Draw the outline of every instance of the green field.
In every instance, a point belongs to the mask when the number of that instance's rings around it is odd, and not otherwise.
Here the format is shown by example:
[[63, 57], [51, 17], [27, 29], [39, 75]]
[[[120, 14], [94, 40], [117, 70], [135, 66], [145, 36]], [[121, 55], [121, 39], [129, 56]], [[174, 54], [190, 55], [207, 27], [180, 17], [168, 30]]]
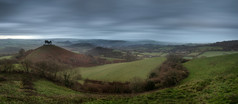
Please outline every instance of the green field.
[[197, 52], [194, 52], [187, 55], [190, 56], [196, 56], [201, 53]]
[[139, 77], [143, 79], [146, 79], [149, 73], [154, 69], [159, 67], [166, 58], [164, 57], [156, 57], [154, 58], [150, 58], [137, 61], [121, 63], [111, 64], [104, 65], [93, 67], [81, 67], [67, 71], [73, 78], [78, 76], [81, 74], [84, 79], [88, 78], [89, 79], [99, 80], [106, 81], [123, 81], [121, 82], [129, 81], [135, 77]]
[[[183, 64], [189, 70], [189, 75], [186, 79], [181, 82], [176, 86], [155, 91], [145, 93], [133, 96], [116, 95], [107, 95], [106, 97], [87, 95], [87, 94], [74, 91], [65, 87], [59, 86], [53, 83], [43, 79], [34, 80], [34, 90], [37, 94], [29, 96], [27, 91], [26, 93], [23, 88], [22, 90], [21, 74], [0, 74], [0, 77], [4, 77], [7, 78], [7, 81], [0, 81], [0, 103], [11, 104], [34, 103], [39, 104], [50, 103], [54, 104], [58, 103], [67, 104], [73, 103], [96, 104], [189, 104], [187, 103], [194, 104], [200, 103], [203, 104], [238, 104], [238, 54], [229, 54], [231, 55], [215, 56], [216, 57], [200, 58], [194, 59]], [[88, 68], [79, 68], [71, 70], [69, 73], [77, 75], [77, 73], [90, 73], [84, 70], [87, 70], [99, 74], [102, 79], [110, 78], [114, 78], [114, 76], [104, 76], [103, 74], [107, 73], [112, 74], [120, 74], [123, 78], [125, 73], [129, 76], [130, 75], [142, 75], [146, 77], [146, 72], [150, 72], [142, 69], [148, 69], [147, 67], [153, 68], [152, 66], [156, 67], [165, 60], [165, 58], [157, 57], [133, 62], [123, 63], [111, 64]], [[114, 67], [119, 67], [122, 69], [112, 70], [114, 73], [109, 71]], [[130, 67], [130, 69], [134, 69], [133, 73], [129, 70], [122, 70], [127, 67]], [[119, 81], [123, 81], [121, 78]], [[97, 71], [102, 71], [102, 73]], [[99, 78], [100, 76], [96, 76]]]
[[0, 60], [5, 59], [11, 59], [13, 57], [11, 56], [2, 56], [1, 58], [0, 56]]
[[50, 96], [72, 96], [80, 94], [80, 92], [77, 92], [72, 90], [65, 87], [59, 86], [51, 82], [44, 80], [39, 80], [35, 82], [34, 83], [35, 87], [38, 94]]
[[198, 56], [199, 57], [211, 57], [223, 55], [231, 54], [238, 53], [237, 51], [207, 51], [209, 52], [204, 52], [204, 53]]
[[147, 93], [137, 96], [130, 98], [131, 97], [122, 98], [118, 98], [98, 99], [91, 102], [87, 102], [87, 104], [99, 104], [103, 103], [110, 104], [166, 104], [194, 104], [209, 104], [207, 103], [216, 104], [237, 104], [238, 102], [238, 54], [233, 54], [231, 55], [227, 55], [208, 58], [195, 59], [184, 64], [185, 67], [189, 70], [190, 74], [188, 78], [187, 78], [175, 87], [168, 88], [156, 91], [151, 93]]

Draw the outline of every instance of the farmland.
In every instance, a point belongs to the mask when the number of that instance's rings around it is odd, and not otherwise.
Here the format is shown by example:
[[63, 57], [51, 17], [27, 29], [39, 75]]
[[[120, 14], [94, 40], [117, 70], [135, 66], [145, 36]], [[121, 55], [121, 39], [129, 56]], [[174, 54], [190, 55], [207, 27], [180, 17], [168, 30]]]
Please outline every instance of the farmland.
[[[102, 104], [106, 103], [111, 104], [140, 104], [149, 103], [153, 104], [176, 103], [180, 104], [189, 103], [227, 103], [236, 104], [238, 97], [238, 78], [237, 80], [238, 70], [238, 51], [228, 48], [225, 50], [220, 50], [219, 46], [212, 47], [214, 46], [181, 46], [175, 47], [171, 50], [153, 51], [154, 50], [143, 51], [133, 50], [129, 52], [125, 50], [121, 50], [123, 53], [122, 59], [111, 57], [87, 55], [73, 53], [60, 47], [52, 45], [45, 45], [41, 47], [27, 52], [28, 53], [21, 58], [16, 58], [17, 54], [11, 57], [9, 56], [4, 57], [10, 60], [1, 60], [0, 75], [0, 103], [37, 103], [50, 103], [54, 104], [58, 103], [67, 104], [73, 103], [96, 104]], [[88, 62], [94, 62], [96, 66], [70, 66], [71, 62], [75, 62], [72, 58], [76, 58], [79, 60], [76, 65], [81, 62], [85, 62], [85, 58], [92, 58], [92, 61], [88, 60]], [[69, 67], [64, 67], [59, 70], [52, 64], [40, 64], [36, 62], [41, 61], [56, 61], [56, 62], [69, 65]], [[133, 56], [139, 56], [132, 60], [126, 60], [126, 54], [130, 54]], [[24, 59], [34, 60], [36, 63], [29, 64], [33, 66], [28, 66]], [[107, 63], [96, 62], [93, 58], [107, 61]], [[173, 83], [174, 80], [176, 83], [172, 85], [162, 86], [167, 84], [166, 82]], [[181, 58], [179, 60], [170, 56], [176, 56]], [[123, 60], [116, 63], [114, 60]], [[185, 60], [180, 57], [182, 57], [190, 60]], [[183, 77], [183, 73], [188, 73]], [[163, 46], [167, 48], [172, 46]], [[177, 73], [181, 74], [179, 78]], [[26, 70], [27, 67], [31, 70]], [[145, 88], [152, 88], [148, 90]], [[48, 67], [52, 65], [54, 67]]]
[[88, 103], [98, 104], [105, 103], [115, 104], [128, 103], [128, 104], [133, 103], [137, 104], [148, 103], [156, 104], [171, 103], [180, 103], [178, 104], [191, 103], [232, 103], [237, 102], [238, 94], [237, 96], [238, 90], [238, 77], [237, 79], [238, 73], [237, 67], [238, 59], [238, 54], [231, 54], [233, 55], [228, 55], [208, 58], [196, 59], [186, 63], [183, 65], [189, 70], [190, 74], [188, 78], [181, 82], [178, 86], [161, 90], [151, 93], [147, 93], [137, 96], [130, 98], [106, 99], [108, 100], [102, 99], [98, 99], [94, 101]]
[[[151, 71], [152, 70], [159, 67], [166, 58], [164, 57], [157, 57], [153, 58], [150, 58], [142, 60], [131, 62], [122, 63], [110, 64], [100, 66], [92, 67], [81, 67], [74, 69], [65, 72], [69, 73], [72, 77], [77, 77], [78, 75], [82, 75], [82, 76], [85, 80], [86, 78], [95, 80], [110, 81], [120, 81], [124, 82], [126, 81], [130, 81], [132, 78], [137, 77], [144, 79], [146, 79]], [[63, 73], [65, 73], [64, 71]]]
[[212, 57], [216, 56], [223, 55], [231, 54], [238, 53], [237, 51], [209, 51], [205, 52], [197, 57]]
[[1, 58], [0, 56], [0, 60], [5, 59], [9, 59], [13, 57], [11, 56], [2, 56]]

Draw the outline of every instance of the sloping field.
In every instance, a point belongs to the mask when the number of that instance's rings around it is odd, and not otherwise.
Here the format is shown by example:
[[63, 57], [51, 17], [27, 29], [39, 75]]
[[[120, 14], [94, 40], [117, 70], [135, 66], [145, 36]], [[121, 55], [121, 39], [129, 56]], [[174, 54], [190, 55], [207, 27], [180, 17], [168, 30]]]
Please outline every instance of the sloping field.
[[185, 80], [175, 87], [163, 89], [152, 93], [148, 93], [130, 98], [113, 98], [115, 99], [108, 98], [107, 100], [103, 99], [99, 99], [91, 102], [86, 102], [89, 104], [93, 103], [94, 104], [108, 103], [113, 104], [145, 104], [143, 103], [152, 104], [187, 104], [191, 103], [192, 104], [238, 104], [238, 54], [231, 54], [233, 55], [228, 55], [213, 57], [209, 58], [195, 59], [184, 64], [184, 66], [188, 69], [190, 73], [189, 77], [185, 79]]
[[164, 57], [154, 57], [156, 58], [151, 58], [137, 61], [131, 62], [120, 63], [103, 65], [94, 67], [81, 67], [71, 70], [66, 73], [69, 73], [72, 77], [76, 77], [81, 74], [84, 79], [88, 78], [89, 79], [107, 81], [120, 81], [124, 82], [126, 81], [130, 81], [132, 78], [137, 77], [144, 79], [146, 79], [148, 75], [151, 71], [152, 70], [160, 66], [166, 58]]
[[76, 66], [91, 66], [96, 64], [96, 60], [92, 57], [85, 55], [81, 54], [77, 54], [72, 52], [56, 46], [52, 45], [44, 45], [34, 50], [28, 55], [27, 55], [25, 59], [27, 59], [33, 62], [49, 61], [53, 62], [57, 62], [61, 64], [64, 64]]
[[40, 94], [48, 96], [71, 96], [80, 94], [80, 92], [77, 92], [65, 87], [59, 86], [49, 81], [43, 80], [39, 80], [35, 82], [34, 83], [36, 90], [37, 93]]
[[238, 51], [207, 51], [209, 52], [204, 52], [204, 53], [198, 56], [199, 57], [212, 57], [216, 56], [225, 55], [231, 54], [238, 53]]
[[1, 58], [0, 56], [0, 60], [5, 59], [10, 59], [14, 56], [2, 56]]
[[[238, 104], [238, 54], [227, 55], [207, 58], [194, 59], [184, 64], [185, 67], [189, 70], [190, 74], [188, 78], [187, 78], [178, 85], [174, 87], [163, 89], [150, 93], [144, 93], [144, 94], [132, 97], [110, 96], [102, 98], [98, 97], [93, 98], [85, 97], [81, 97], [77, 96], [82, 94], [66, 88], [58, 86], [50, 82], [43, 80], [39, 80], [34, 83], [35, 90], [39, 94], [31, 96], [27, 96], [26, 93], [22, 92], [21, 85], [20, 76], [14, 75], [10, 76], [0, 74], [0, 77], [7, 77], [7, 81], [0, 81], [0, 103], [37, 103], [50, 103], [54, 104], [59, 103], [65, 104], [74, 103], [95, 104], [189, 104], [187, 103], [194, 104]], [[146, 59], [148, 60], [162, 60], [159, 58]], [[135, 73], [128, 73], [132, 75]], [[45, 97], [49, 95], [51, 97]]]

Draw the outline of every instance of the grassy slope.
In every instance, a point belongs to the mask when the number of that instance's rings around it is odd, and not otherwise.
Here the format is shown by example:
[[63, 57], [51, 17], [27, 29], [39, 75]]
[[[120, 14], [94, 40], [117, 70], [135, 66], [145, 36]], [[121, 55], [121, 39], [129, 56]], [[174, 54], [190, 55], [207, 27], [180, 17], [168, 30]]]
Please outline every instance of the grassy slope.
[[145, 79], [147, 78], [147, 76], [151, 71], [152, 70], [158, 67], [165, 59], [164, 57], [156, 57], [154, 58], [147, 59], [131, 62], [121, 63], [102, 65], [103, 66], [89, 67], [82, 67], [74, 69], [68, 72], [71, 76], [76, 77], [80, 74], [81, 74], [83, 78], [87, 78], [96, 80], [111, 81], [129, 81], [134, 77], [139, 77]]
[[39, 80], [34, 83], [37, 93], [40, 94], [50, 96], [67, 96], [72, 95], [70, 96], [76, 95], [81, 93], [72, 90], [65, 87], [59, 86], [51, 82], [44, 80]]
[[182, 104], [193, 103], [213, 103], [218, 104], [231, 103], [235, 104], [238, 103], [238, 54], [233, 54], [231, 55], [219, 56], [215, 57], [207, 58], [196, 59], [186, 63], [183, 65], [189, 70], [190, 74], [188, 78], [187, 78], [176, 87], [168, 88], [154, 92], [155, 93], [145, 94], [131, 98], [116, 98], [100, 99], [90, 102], [86, 103], [93, 104], [98, 104], [102, 103], [111, 104], [131, 103], [136, 104], [143, 104], [147, 103], [151, 104], [166, 103], [178, 103]]
[[211, 57], [223, 55], [231, 54], [238, 53], [237, 51], [210, 51], [206, 52], [198, 56], [199, 57], [203, 57], [203, 56], [207, 57]]
[[[101, 98], [95, 100], [91, 99], [93, 101], [86, 100], [88, 104], [127, 104], [143, 104], [150, 103], [148, 104], [169, 103], [178, 103], [182, 104], [193, 103], [216, 103], [218, 104], [231, 103], [235, 104], [238, 103], [238, 54], [234, 54], [230, 55], [227, 55], [207, 58], [195, 59], [184, 64], [188, 69], [190, 73], [189, 77], [182, 82], [177, 86], [161, 90], [151, 93], [147, 93], [137, 96], [130, 98], [119, 98], [114, 96], [110, 96], [107, 98], [99, 99]], [[10, 76], [8, 75], [4, 75], [5, 77], [7, 76], [8, 80], [7, 82], [0, 82], [0, 103], [43, 103], [78, 103], [88, 98], [84, 98], [75, 96], [73, 97], [67, 95], [73, 95], [77, 93], [66, 88], [57, 86], [49, 82], [42, 80], [40, 80], [34, 83], [37, 93], [53, 97], [37, 96], [25, 96], [24, 92], [21, 91], [19, 81], [19, 77], [15, 75]], [[66, 95], [65, 97], [54, 97], [55, 95], [59, 96]], [[45, 90], [42, 93], [41, 90]], [[0, 77], [3, 76], [1, 73]]]
[[14, 56], [2, 56], [1, 58], [0, 56], [0, 60], [5, 59], [10, 59]]
[[50, 103], [51, 104], [57, 104], [61, 103], [65, 104], [74, 103], [80, 103], [84, 98], [82, 98], [83, 94], [79, 92], [74, 91], [65, 87], [59, 86], [49, 81], [42, 79], [36, 80], [34, 83], [34, 92], [36, 93], [31, 96], [29, 96], [29, 93], [24, 89], [23, 88], [21, 79], [22, 79], [23, 74], [6, 74], [0, 73], [0, 78], [4, 78], [3, 77], [7, 79], [6, 81], [0, 81], [0, 104], [46, 104]]

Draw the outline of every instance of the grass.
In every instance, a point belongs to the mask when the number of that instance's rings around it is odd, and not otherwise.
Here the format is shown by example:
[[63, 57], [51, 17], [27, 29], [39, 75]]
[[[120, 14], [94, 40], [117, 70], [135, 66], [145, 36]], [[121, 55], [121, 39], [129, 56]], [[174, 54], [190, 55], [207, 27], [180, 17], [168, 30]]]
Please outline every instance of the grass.
[[59, 86], [51, 82], [44, 80], [39, 80], [35, 82], [34, 83], [35, 87], [38, 94], [49, 96], [71, 96], [69, 95], [73, 96], [78, 94], [82, 94], [79, 92], [77, 92], [65, 87], [61, 86]]
[[198, 56], [199, 57], [211, 57], [223, 55], [231, 54], [238, 53], [237, 51], [207, 51], [209, 52], [204, 52], [204, 53]]
[[9, 81], [7, 82], [1, 82], [0, 85], [0, 95], [9, 95], [18, 96], [22, 96], [23, 95], [23, 91], [22, 93], [20, 87], [21, 89], [21, 81]]
[[190, 56], [196, 56], [201, 53], [197, 52], [194, 52], [187, 55]]
[[80, 67], [66, 72], [69, 73], [72, 77], [76, 77], [80, 75], [85, 79], [87, 78], [89, 79], [107, 81], [123, 81], [121, 82], [129, 81], [133, 78], [135, 77], [139, 77], [143, 79], [146, 79], [149, 73], [154, 69], [160, 66], [160, 65], [167, 58], [163, 57], [157, 57], [153, 58], [150, 58], [137, 61], [121, 63], [111, 64], [104, 65], [93, 67]]
[[[101, 98], [99, 97], [85, 99], [76, 96], [82, 94], [71, 90], [64, 87], [58, 86], [52, 83], [45, 80], [39, 80], [34, 83], [38, 95], [32, 96], [26, 96], [21, 92], [20, 85], [19, 76], [13, 75], [9, 76], [8, 74], [4, 75], [0, 74], [0, 77], [7, 77], [8, 81], [4, 81], [0, 82], [0, 103], [50, 103], [54, 104], [59, 103], [81, 103], [82, 100], [86, 104], [176, 104], [195, 104], [199, 103], [204, 104], [238, 104], [238, 54], [229, 54], [231, 55], [215, 56], [217, 57], [200, 58], [194, 59], [184, 64], [190, 73], [189, 77], [184, 80], [176, 86], [142, 94], [132, 97], [126, 97], [109, 95], [109, 96]], [[158, 63], [158, 60], [163, 60], [159, 58], [150, 58], [152, 59], [139, 60], [142, 61], [144, 66], [148, 67], [146, 62], [152, 63], [152, 60]], [[137, 63], [140, 65], [138, 61], [127, 63], [120, 63], [118, 66], [126, 64], [134, 65], [131, 63]], [[98, 68], [92, 67], [95, 71]], [[131, 75], [135, 73], [127, 72]], [[109, 64], [109, 66], [113, 66], [113, 64]], [[99, 68], [104, 66], [98, 66]], [[64, 96], [62, 97], [56, 97], [58, 96]], [[97, 72], [101, 75], [102, 73]], [[104, 72], [104, 70], [99, 70]], [[122, 73], [116, 72], [120, 74]]]
[[5, 59], [10, 59], [14, 56], [2, 56], [1, 58], [0, 56], [0, 60]]
[[99, 57], [105, 59], [108, 61], [113, 62], [115, 60], [122, 60], [123, 62], [124, 59], [115, 58], [107, 57]]
[[121, 98], [117, 98], [112, 96], [106, 99], [99, 99], [89, 102], [85, 102], [85, 104], [102, 104], [100, 103], [109, 104], [166, 104], [190, 104], [188, 103], [195, 104], [199, 103], [204, 104], [237, 104], [238, 102], [238, 54], [233, 54], [231, 55], [227, 55], [214, 57], [206, 58], [195, 59], [184, 64], [185, 67], [189, 70], [190, 74], [188, 78], [187, 78], [178, 85], [174, 87], [164, 89], [151, 93], [147, 93], [137, 96], [131, 98], [129, 97]]
[[163, 54], [164, 53], [160, 52], [150, 52], [152, 53], [147, 52], [145, 53], [141, 53], [144, 55], [159, 56]]

